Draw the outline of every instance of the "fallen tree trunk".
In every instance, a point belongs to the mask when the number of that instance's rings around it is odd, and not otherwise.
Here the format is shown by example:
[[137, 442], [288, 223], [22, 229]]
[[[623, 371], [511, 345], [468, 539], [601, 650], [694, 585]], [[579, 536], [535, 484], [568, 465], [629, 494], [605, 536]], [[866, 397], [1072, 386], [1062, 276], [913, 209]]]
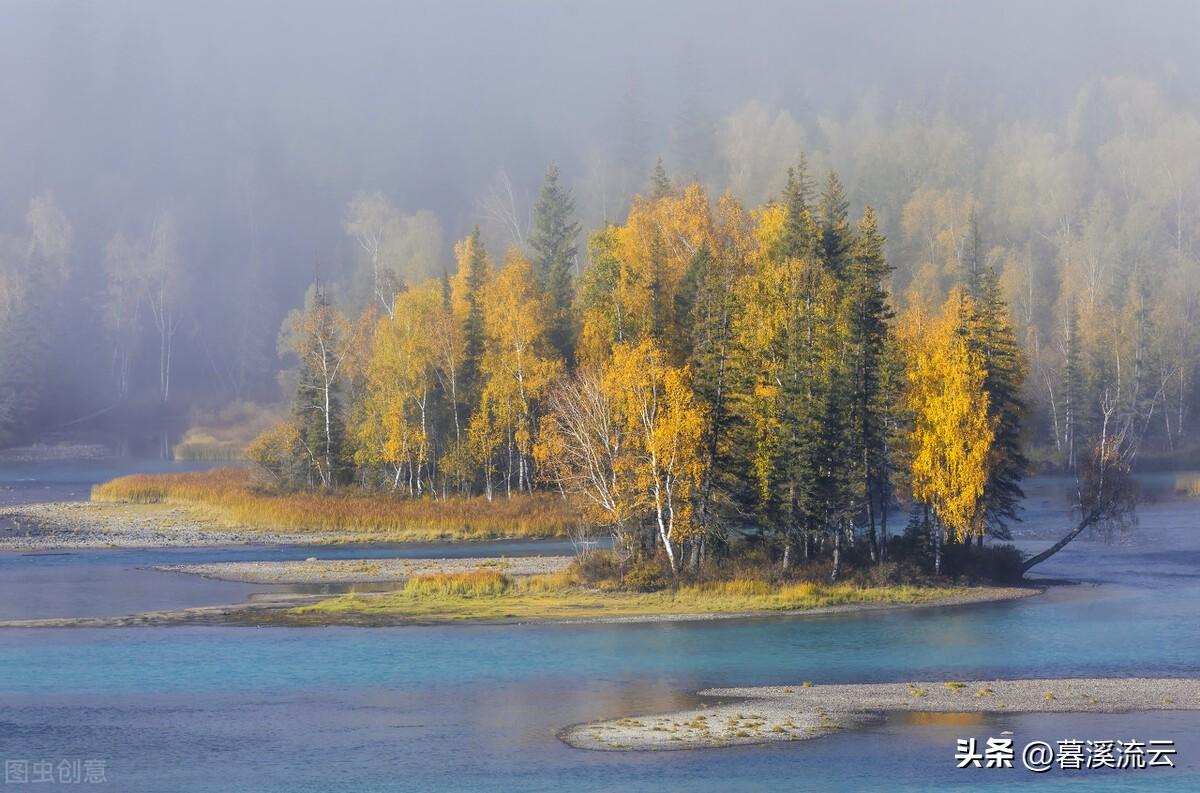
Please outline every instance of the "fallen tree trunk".
[[1092, 510], [1082, 519], [1078, 525], [1053, 545], [1047, 549], [1026, 560], [1023, 564], [1021, 570], [1022, 576], [1035, 566], [1043, 562], [1058, 552], [1084, 531], [1098, 522], [1101, 516], [1100, 510]]

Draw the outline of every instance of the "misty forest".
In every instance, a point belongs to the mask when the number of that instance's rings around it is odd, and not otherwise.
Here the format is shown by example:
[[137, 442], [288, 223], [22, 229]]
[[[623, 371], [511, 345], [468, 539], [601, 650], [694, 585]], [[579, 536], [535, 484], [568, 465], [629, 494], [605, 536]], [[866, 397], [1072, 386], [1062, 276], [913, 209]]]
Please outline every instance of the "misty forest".
[[[1064, 25], [1079, 23], [1123, 53], [1152, 43], [1122, 41], [1117, 21], [1078, 19], [1060, 5], [1039, 31], [1019, 30], [998, 7], [971, 17], [936, 3], [905, 17], [898, 7], [816, 14], [806, 32], [748, 20], [744, 39], [721, 40], [716, 13], [672, 3], [643, 11], [658, 24], [678, 13], [689, 35], [667, 44], [624, 29], [587, 7], [564, 3], [516, 30], [486, 6], [448, 25], [452, 11], [370, 9], [401, 33], [396, 46], [348, 17], [314, 29], [302, 4], [280, 30], [265, 7], [227, 8], [239, 21], [227, 29], [195, 12], [125, 4], [123, 14], [17, 4], [26, 35], [0, 31], [0, 86], [20, 110], [0, 120], [0, 427], [9, 443], [150, 426], [177, 455], [248, 457], [263, 491], [360, 491], [395, 500], [565, 498], [632, 558], [656, 554], [673, 575], [696, 570], [739, 529], [768, 539], [782, 564], [815, 559], [888, 558], [890, 537], [906, 537], [940, 573], [943, 546], [1009, 538], [1027, 474], [1052, 470], [1080, 476], [1081, 525], [1122, 518], [1123, 487], [1113, 483], [1133, 467], [1195, 460], [1200, 288], [1200, 110], [1188, 64], [1095, 72], [1084, 57], [1046, 47], [1008, 73], [956, 66], [980, 24], [1049, 42]], [[12, 64], [41, 57], [51, 40], [72, 44], [30, 83]], [[926, 36], [930, 62], [896, 61], [895, 38]], [[983, 48], [1009, 46], [993, 31]]]
[[0, 0], [0, 757], [4, 783], [175, 793], [331, 791], [450, 793], [925, 793], [934, 790], [1200, 791], [1200, 50], [1197, 0], [653, 0]]

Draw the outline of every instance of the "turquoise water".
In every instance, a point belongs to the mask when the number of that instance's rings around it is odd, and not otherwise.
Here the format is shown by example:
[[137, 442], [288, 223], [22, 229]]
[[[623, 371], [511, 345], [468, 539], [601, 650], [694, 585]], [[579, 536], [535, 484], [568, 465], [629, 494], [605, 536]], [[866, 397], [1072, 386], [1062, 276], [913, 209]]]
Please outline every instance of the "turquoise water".
[[[134, 791], [705, 791], [1002, 790], [1015, 787], [1057, 790], [1200, 790], [1200, 713], [1172, 712], [1102, 715], [988, 715], [980, 724], [922, 726], [897, 716], [820, 740], [780, 746], [665, 753], [599, 753], [570, 749], [554, 733], [572, 722], [675, 708], [694, 701], [692, 692], [704, 686], [975, 677], [1196, 675], [1200, 652], [1200, 549], [1195, 504], [1160, 495], [1144, 507], [1137, 533], [1111, 543], [1081, 542], [1047, 564], [1042, 574], [1084, 580], [1025, 601], [869, 615], [638, 625], [280, 629], [185, 627], [153, 629], [0, 631], [0, 758], [106, 758], [109, 790]], [[1012, 729], [1018, 745], [1032, 739], [1176, 739], [1179, 749], [1176, 769], [1031, 773], [1021, 770], [957, 770], [953, 758], [956, 738], [993, 736]], [[1057, 482], [1032, 487], [1027, 545], [1039, 546], [1031, 527], [1061, 521]], [[65, 570], [90, 564], [61, 562]]]

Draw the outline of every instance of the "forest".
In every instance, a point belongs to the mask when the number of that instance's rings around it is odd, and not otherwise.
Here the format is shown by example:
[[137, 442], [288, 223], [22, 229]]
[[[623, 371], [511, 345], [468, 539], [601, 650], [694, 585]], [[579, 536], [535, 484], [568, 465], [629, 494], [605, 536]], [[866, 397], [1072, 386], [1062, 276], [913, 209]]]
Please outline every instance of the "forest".
[[[712, 202], [701, 184], [673, 184], [660, 160], [623, 224], [597, 229], [587, 240], [587, 268], [576, 277], [580, 224], [554, 164], [548, 167], [526, 248], [511, 247], [500, 259], [489, 255], [478, 228], [456, 245], [456, 274], [407, 284], [373, 265], [369, 300], [356, 314], [340, 308], [331, 287], [318, 281], [284, 322], [280, 344], [298, 361], [291, 415], [259, 436], [246, 452], [278, 489], [358, 487], [399, 497], [441, 499], [482, 494], [490, 501], [555, 489], [581, 506], [587, 525], [609, 528], [624, 559], [661, 553], [673, 575], [699, 570], [709, 546], [727, 547], [731, 531], [752, 530], [778, 547], [784, 570], [795, 560], [831, 557], [836, 580], [844, 548], [881, 560], [898, 530], [931, 546], [933, 571], [940, 574], [943, 543], [983, 546], [984, 535], [1007, 539], [1030, 464], [1024, 451], [1028, 367], [994, 263], [985, 256], [975, 214], [967, 217], [947, 295], [932, 301], [915, 292], [896, 315], [883, 236], [873, 208], [852, 219], [845, 189], [834, 171], [817, 184], [803, 157], [789, 170], [780, 195], [750, 211], [729, 193]], [[1069, 348], [1060, 381], [1067, 468], [1110, 451], [1128, 463], [1153, 415], [1154, 405], [1119, 403], [1118, 382], [1086, 380], [1076, 352]], [[372, 255], [382, 247], [379, 229], [356, 227]]]
[[[1198, 459], [1196, 306], [1200, 303], [1200, 103], [1184, 32], [1194, 8], [1174, 7], [1133, 37], [1119, 7], [1104, 17], [1044, 8], [1034, 30], [1003, 9], [826, 10], [792, 26], [787, 10], [743, 20], [748, 41], [708, 48], [722, 16], [669, 3], [645, 11], [646, 29], [675, 31], [656, 40], [585, 7], [519, 23], [496, 9], [478, 9], [472, 24], [365, 3], [366, 25], [297, 3], [297, 36], [259, 46], [278, 20], [253, 4], [225, 28], [198, 12], [119, 5], [109, 14], [31, 6], [0, 37], [0, 88], [23, 110], [0, 118], [0, 438], [8, 444], [79, 435], [153, 434], [166, 454], [186, 426], [201, 454], [234, 456], [263, 428], [251, 451], [277, 487], [366, 491], [419, 500], [565, 492], [636, 549], [658, 548], [678, 570], [696, 565], [731, 527], [771, 533], [783, 559], [839, 555], [844, 543], [876, 559], [911, 523], [937, 539], [1002, 538], [1016, 520], [1021, 478], [1035, 472], [1081, 473], [1104, 455], [1146, 468], [1183, 467]], [[63, 58], [23, 83], [19, 64], [54, 48]], [[585, 45], [583, 29], [620, 44], [612, 59]], [[521, 53], [551, 52], [554, 75]], [[1009, 42], [1030, 41], [1028, 60], [1010, 58]], [[226, 65], [217, 71], [200, 67], [217, 45]], [[801, 48], [783, 31], [803, 27]], [[222, 421], [238, 431], [211, 439]]]

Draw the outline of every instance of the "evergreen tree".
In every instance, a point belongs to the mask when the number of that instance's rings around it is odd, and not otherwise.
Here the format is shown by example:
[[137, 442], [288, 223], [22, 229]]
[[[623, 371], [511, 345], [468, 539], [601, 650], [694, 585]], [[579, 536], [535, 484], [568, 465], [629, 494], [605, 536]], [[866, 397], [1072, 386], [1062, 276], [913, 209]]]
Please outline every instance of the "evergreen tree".
[[971, 318], [968, 329], [970, 346], [981, 355], [986, 372], [984, 387], [989, 397], [989, 417], [995, 424], [995, 435], [983, 500], [984, 516], [988, 531], [1003, 540], [1009, 537], [1007, 523], [1019, 519], [1018, 512], [1024, 494], [1020, 485], [1029, 464], [1020, 444], [1025, 408], [1023, 397], [1026, 373], [1025, 361], [1014, 331], [995, 271], [989, 264], [976, 270], [976, 295], [971, 302]]
[[814, 189], [812, 179], [808, 173], [807, 158], [802, 152], [797, 165], [788, 169], [786, 182], [781, 199], [786, 211], [786, 255], [798, 256], [811, 251], [813, 235], [810, 203]]
[[545, 294], [549, 325], [548, 336], [551, 344], [565, 361], [573, 362], [576, 333], [571, 309], [574, 296], [574, 280], [572, 271], [577, 255], [577, 240], [581, 226], [574, 220], [575, 202], [569, 191], [560, 187], [558, 167], [552, 162], [547, 169], [543, 189], [533, 211], [533, 228], [529, 240], [536, 281]]
[[961, 286], [966, 293], [975, 299], [979, 299], [981, 295], [982, 279], [984, 264], [976, 210], [972, 207], [969, 214], [967, 229], [959, 256]]
[[885, 238], [879, 233], [877, 216], [868, 206], [859, 225], [849, 264], [846, 288], [846, 303], [848, 344], [851, 373], [850, 432], [857, 484], [856, 490], [864, 509], [873, 559], [878, 557], [876, 511], [891, 496], [886, 486], [887, 455], [885, 418], [888, 408], [883, 382], [890, 321], [894, 315], [888, 303], [886, 280], [891, 270], [884, 256]]
[[465, 282], [466, 315], [463, 321], [464, 354], [461, 380], [469, 414], [473, 409], [481, 393], [481, 363], [485, 340], [484, 309], [482, 292], [488, 280], [488, 262], [478, 226], [476, 226], [467, 240], [467, 272]]
[[651, 198], [657, 200], [668, 196], [672, 194], [674, 188], [665, 168], [661, 156], [657, 158], [655, 166], [651, 176], [650, 184], [651, 190]]
[[830, 273], [839, 278], [844, 278], [853, 240], [848, 214], [849, 202], [842, 184], [835, 171], [830, 171], [824, 188], [819, 199], [817, 212], [821, 235], [821, 250], [822, 260]]

